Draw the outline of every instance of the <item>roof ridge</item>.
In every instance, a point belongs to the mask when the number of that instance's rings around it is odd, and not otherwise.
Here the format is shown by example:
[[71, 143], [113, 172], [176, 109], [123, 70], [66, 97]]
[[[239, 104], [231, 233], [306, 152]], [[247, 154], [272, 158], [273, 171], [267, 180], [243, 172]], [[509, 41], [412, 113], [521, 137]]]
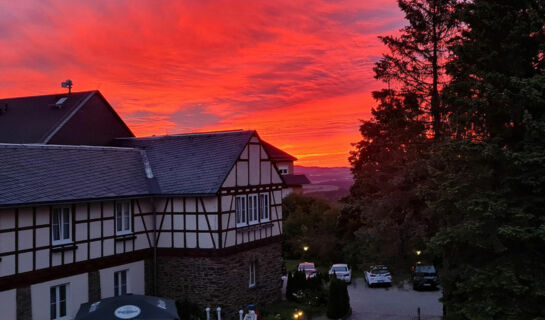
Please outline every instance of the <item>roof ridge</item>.
[[[66, 95], [70, 95], [68, 93], [64, 92], [62, 93], [46, 94], [38, 95], [20, 96], [14, 97], [10, 97], [0, 98], [0, 101], [3, 100], [24, 99], [29, 98], [43, 97], [50, 96]], [[95, 89], [96, 90], [80, 91], [76, 92], [72, 92], [70, 93], [71, 95], [78, 94], [87, 94], [93, 92], [99, 92], [99, 90]]]
[[177, 134], [173, 134], [157, 136], [137, 137], [127, 137], [117, 138], [114, 140], [147, 140], [164, 139], [182, 137], [194, 136], [215, 135], [227, 134], [244, 133], [252, 133], [257, 130], [247, 130], [237, 129], [235, 130], [216, 131], [202, 132], [187, 133]]
[[140, 151], [142, 149], [131, 147], [122, 147], [100, 146], [78, 145], [66, 145], [44, 144], [41, 143], [37, 144], [27, 144], [5, 143], [0, 143], [0, 148], [7, 149], [50, 149], [73, 150], [93, 150], [100, 151], [98, 150], [107, 151], [128, 151], [132, 152], [136, 151]]

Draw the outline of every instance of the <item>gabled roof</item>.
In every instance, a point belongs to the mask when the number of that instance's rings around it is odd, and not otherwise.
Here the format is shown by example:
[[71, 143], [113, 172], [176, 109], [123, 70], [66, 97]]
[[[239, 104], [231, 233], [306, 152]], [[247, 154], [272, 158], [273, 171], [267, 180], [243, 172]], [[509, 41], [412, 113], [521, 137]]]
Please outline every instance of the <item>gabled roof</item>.
[[128, 132], [132, 135], [130, 130], [104, 98], [98, 90], [89, 91], [47, 95], [23, 97], [0, 99], [0, 143], [48, 143], [52, 136], [64, 126], [71, 117], [75, 114], [95, 95], [99, 96], [108, 106]]
[[255, 131], [240, 131], [218, 132], [176, 135], [142, 138], [119, 138], [114, 142], [117, 146], [141, 148], [145, 151], [149, 160], [152, 172], [157, 179], [162, 194], [205, 195], [216, 194], [252, 136], [257, 135]]
[[124, 197], [149, 194], [149, 184], [142, 156], [142, 151], [136, 149], [124, 148], [77, 146], [0, 144], [0, 206], [7, 206], [16, 204], [41, 203], [76, 200]]
[[261, 142], [264, 148], [268, 154], [271, 160], [276, 161], [295, 161], [298, 159], [297, 158], [285, 152], [262, 140], [261, 141]]

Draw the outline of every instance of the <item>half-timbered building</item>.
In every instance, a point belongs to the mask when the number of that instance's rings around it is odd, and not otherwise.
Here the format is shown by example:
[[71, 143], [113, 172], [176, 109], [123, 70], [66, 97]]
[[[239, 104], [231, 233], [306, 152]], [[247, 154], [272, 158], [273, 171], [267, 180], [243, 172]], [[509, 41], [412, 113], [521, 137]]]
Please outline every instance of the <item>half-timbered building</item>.
[[[80, 304], [126, 293], [157, 295], [175, 299], [186, 299], [202, 305], [221, 305], [229, 312], [251, 303], [262, 303], [278, 299], [280, 292], [280, 239], [282, 232], [282, 197], [288, 187], [270, 154], [270, 146], [262, 141], [256, 131], [232, 131], [135, 138], [99, 92], [90, 92], [72, 101], [68, 111], [32, 137], [17, 139], [10, 131], [0, 131], [0, 170], [0, 303], [3, 319], [69, 319], [75, 315]], [[100, 142], [84, 131], [89, 130], [87, 125], [72, 126], [70, 119], [84, 120], [77, 117], [79, 112], [93, 113], [93, 109], [104, 115], [88, 117], [110, 119], [115, 128], [96, 129]], [[11, 112], [17, 112], [17, 104], [25, 106], [24, 102], [9, 100], [7, 109], [0, 113], [0, 121]], [[49, 101], [63, 98], [41, 96], [48, 105], [38, 104], [34, 108], [56, 111]], [[60, 140], [60, 144], [51, 144], [51, 140], [42, 140], [45, 133]], [[59, 134], [71, 126], [74, 131], [73, 137], [68, 133]], [[95, 97], [98, 107], [86, 107]], [[84, 137], [78, 146], [77, 136]]]

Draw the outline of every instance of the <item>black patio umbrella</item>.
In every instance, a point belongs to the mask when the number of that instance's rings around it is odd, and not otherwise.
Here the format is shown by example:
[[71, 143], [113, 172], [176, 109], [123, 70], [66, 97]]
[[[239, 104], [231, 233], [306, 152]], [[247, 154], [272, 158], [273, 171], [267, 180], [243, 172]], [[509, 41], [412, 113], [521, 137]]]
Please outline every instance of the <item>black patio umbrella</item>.
[[103, 299], [94, 303], [86, 303], [82, 304], [74, 320], [118, 320], [122, 319], [149, 320], [178, 320], [179, 318], [174, 301], [173, 300], [150, 296], [128, 294], [115, 297]]

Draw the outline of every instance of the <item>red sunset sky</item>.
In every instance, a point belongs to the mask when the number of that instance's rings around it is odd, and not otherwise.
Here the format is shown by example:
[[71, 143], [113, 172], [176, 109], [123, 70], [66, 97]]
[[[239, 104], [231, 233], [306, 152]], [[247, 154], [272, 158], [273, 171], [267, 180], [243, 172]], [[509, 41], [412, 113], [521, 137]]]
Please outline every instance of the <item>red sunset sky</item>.
[[0, 98], [63, 92], [59, 83], [68, 78], [74, 80], [74, 91], [99, 89], [138, 136], [230, 129], [257, 129], [261, 137], [299, 158], [298, 164], [306, 166], [348, 166], [347, 156], [352, 143], [359, 140], [358, 120], [368, 118], [371, 107], [375, 105], [369, 92], [383, 85], [373, 79], [372, 66], [384, 50], [376, 36], [391, 33], [403, 26], [403, 17], [394, 0], [239, 1], [235, 0], [216, 1], [200, 0], [175, 1], [157, 0], [92, 0], [88, 1], [62, 0], [0, 0]]

